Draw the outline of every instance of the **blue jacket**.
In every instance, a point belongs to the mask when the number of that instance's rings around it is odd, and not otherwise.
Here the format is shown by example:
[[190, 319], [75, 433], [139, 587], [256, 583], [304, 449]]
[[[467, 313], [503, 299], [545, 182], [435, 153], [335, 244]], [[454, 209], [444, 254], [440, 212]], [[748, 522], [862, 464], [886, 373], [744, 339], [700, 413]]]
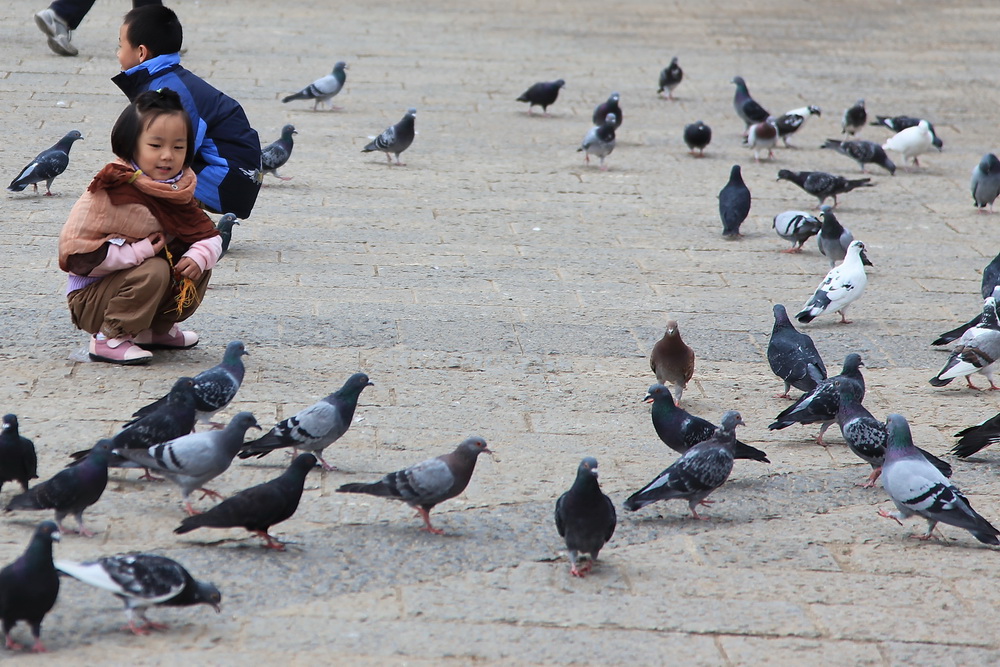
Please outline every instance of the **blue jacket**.
[[257, 133], [251, 126], [241, 105], [180, 65], [180, 57], [178, 53], [157, 56], [113, 77], [112, 81], [132, 100], [141, 93], [151, 89], [168, 88], [177, 92], [192, 120], [195, 138], [195, 158], [192, 167], [198, 177], [195, 197], [208, 209], [218, 213], [232, 212], [239, 218], [249, 217], [257, 197], [262, 180], [260, 140]]

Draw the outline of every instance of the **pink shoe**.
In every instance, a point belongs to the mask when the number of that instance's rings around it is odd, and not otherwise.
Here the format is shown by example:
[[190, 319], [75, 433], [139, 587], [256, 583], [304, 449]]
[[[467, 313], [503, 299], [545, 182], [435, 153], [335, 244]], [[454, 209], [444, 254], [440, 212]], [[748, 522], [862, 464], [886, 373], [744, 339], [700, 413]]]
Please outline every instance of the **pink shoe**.
[[91, 360], [126, 365], [136, 365], [148, 363], [152, 358], [152, 353], [142, 349], [134, 344], [132, 338], [124, 337], [102, 340], [92, 335], [89, 347], [89, 356]]
[[176, 323], [166, 334], [154, 334], [151, 329], [144, 330], [134, 337], [134, 343], [145, 350], [158, 349], [188, 349], [196, 345], [199, 341], [199, 335], [192, 331], [182, 331]]

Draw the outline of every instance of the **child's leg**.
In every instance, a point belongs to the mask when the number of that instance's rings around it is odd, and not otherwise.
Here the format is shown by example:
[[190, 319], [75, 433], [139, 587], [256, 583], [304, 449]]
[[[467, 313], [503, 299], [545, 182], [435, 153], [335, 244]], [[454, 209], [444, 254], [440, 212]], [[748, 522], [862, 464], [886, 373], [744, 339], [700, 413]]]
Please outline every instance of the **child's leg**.
[[187, 319], [196, 312], [205, 295], [211, 276], [211, 270], [203, 272], [195, 284], [197, 297], [192, 304], [183, 309], [181, 313], [177, 313], [177, 305], [174, 293], [168, 292], [160, 302], [157, 308], [153, 319], [149, 327], [154, 334], [163, 334], [169, 332], [175, 323], [183, 321]]
[[170, 298], [171, 285], [169, 264], [163, 258], [153, 257], [136, 267], [120, 271], [69, 295], [68, 302], [74, 325], [92, 334], [102, 333], [109, 338], [131, 337], [151, 326], [163, 301]]

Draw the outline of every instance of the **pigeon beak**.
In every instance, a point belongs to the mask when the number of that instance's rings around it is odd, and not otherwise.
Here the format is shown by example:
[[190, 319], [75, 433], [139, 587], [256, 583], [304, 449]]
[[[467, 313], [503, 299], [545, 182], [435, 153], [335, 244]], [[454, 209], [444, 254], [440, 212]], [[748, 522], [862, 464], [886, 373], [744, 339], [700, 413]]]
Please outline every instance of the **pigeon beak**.
[[364, 386], [375, 386], [375, 383], [369, 380], [369, 382]]
[[221, 613], [221, 605], [219, 604], [212, 604], [211, 606], [213, 607], [217, 614], [220, 613]]
[[649, 394], [641, 401], [645, 403], [650, 403], [654, 402], [654, 397], [650, 394]]
[[51, 537], [52, 541], [57, 542], [61, 541], [61, 533], [57, 531], [52, 533], [51, 532]]

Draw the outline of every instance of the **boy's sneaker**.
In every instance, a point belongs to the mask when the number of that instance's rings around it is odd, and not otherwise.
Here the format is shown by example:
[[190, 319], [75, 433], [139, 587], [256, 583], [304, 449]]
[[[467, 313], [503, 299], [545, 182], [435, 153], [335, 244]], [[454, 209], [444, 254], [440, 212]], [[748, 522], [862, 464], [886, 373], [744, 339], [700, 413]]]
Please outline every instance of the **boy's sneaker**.
[[71, 31], [66, 22], [62, 19], [49, 7], [34, 14], [35, 23], [43, 33], [47, 35], [48, 39], [47, 43], [51, 50], [57, 54], [65, 56], [78, 56], [78, 49], [71, 44]]
[[153, 358], [153, 354], [135, 345], [131, 337], [125, 337], [109, 339], [98, 339], [96, 335], [91, 337], [89, 352], [90, 360], [126, 365], [136, 365], [148, 363]]
[[187, 349], [196, 345], [199, 340], [198, 334], [192, 331], [182, 331], [176, 323], [166, 334], [155, 334], [149, 329], [142, 331], [134, 337], [135, 344], [146, 350], [157, 349]]

